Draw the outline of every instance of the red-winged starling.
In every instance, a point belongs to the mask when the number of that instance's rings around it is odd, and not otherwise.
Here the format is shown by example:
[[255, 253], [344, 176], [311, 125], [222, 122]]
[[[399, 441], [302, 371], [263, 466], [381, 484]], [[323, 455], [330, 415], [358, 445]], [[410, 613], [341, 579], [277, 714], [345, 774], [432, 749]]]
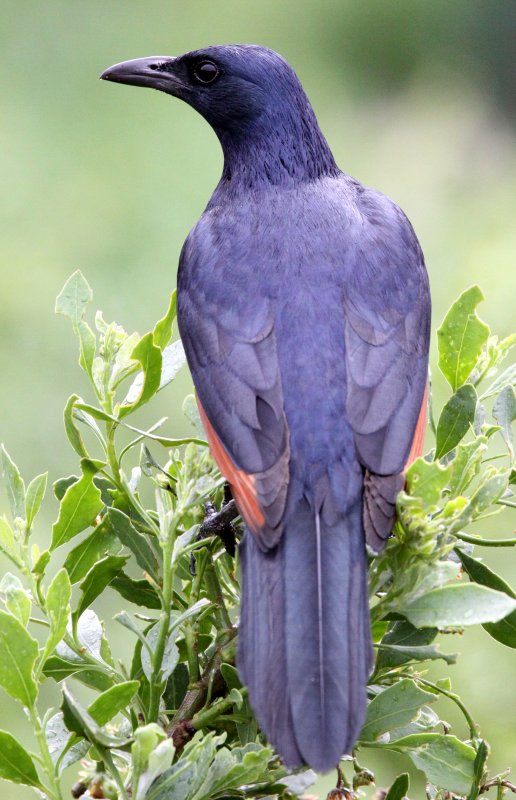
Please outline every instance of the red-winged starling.
[[430, 319], [429, 287], [422, 252], [410, 223], [399, 207], [381, 193], [365, 187], [338, 168], [299, 80], [289, 64], [275, 52], [255, 45], [213, 46], [177, 57], [151, 57], [116, 64], [101, 75], [106, 80], [154, 88], [186, 101], [208, 121], [220, 140], [224, 157], [223, 174], [205, 210], [187, 238], [180, 257], [178, 284], [178, 322], [213, 457], [228, 480], [247, 528], [241, 547], [242, 599], [237, 666], [260, 725], [289, 767], [305, 764], [324, 772], [336, 766], [341, 755], [351, 753], [365, 718], [367, 682], [373, 663], [368, 606], [366, 544], [377, 554], [391, 532], [405, 466], [421, 449], [424, 432]]

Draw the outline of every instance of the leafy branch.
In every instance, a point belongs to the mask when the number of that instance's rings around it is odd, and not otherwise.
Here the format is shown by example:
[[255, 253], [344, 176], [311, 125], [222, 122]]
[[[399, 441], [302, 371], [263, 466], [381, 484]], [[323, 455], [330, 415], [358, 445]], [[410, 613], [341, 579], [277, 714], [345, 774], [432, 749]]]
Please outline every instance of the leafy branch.
[[[79, 343], [79, 363], [91, 386], [92, 402], [73, 394], [64, 407], [64, 431], [79, 460], [77, 474], [58, 478], [51, 487], [59, 507], [44, 551], [32, 542], [32, 534], [46, 492], [47, 475], [38, 475], [27, 485], [5, 448], [0, 452], [11, 517], [0, 517], [0, 548], [10, 565], [0, 584], [0, 686], [25, 709], [36, 748], [32, 753], [8, 731], [0, 731], [0, 778], [30, 786], [49, 800], [63, 800], [62, 773], [72, 764], [79, 770], [74, 796], [135, 800], [206, 800], [225, 797], [301, 795], [316, 777], [308, 770], [291, 775], [261, 737], [235, 666], [239, 593], [236, 542], [242, 533], [237, 510], [209, 454], [193, 396], [186, 399], [182, 410], [193, 427], [190, 438], [164, 435], [165, 418], [146, 429], [132, 423], [132, 416], [173, 380], [185, 362], [181, 344], [172, 338], [176, 309], [174, 293], [165, 314], [146, 335], [130, 334], [98, 313], [92, 328], [86, 318], [93, 292], [79, 271], [69, 279], [58, 298], [55, 309], [69, 319]], [[451, 686], [447, 673], [457, 657], [440, 651], [436, 638], [476, 624], [507, 647], [516, 648], [516, 592], [476, 555], [474, 548], [513, 547], [516, 540], [468, 532], [468, 528], [497, 514], [511, 514], [516, 502], [512, 422], [516, 416], [515, 366], [502, 366], [516, 338], [497, 339], [475, 313], [482, 292], [473, 286], [453, 304], [438, 332], [439, 366], [452, 391], [436, 422], [434, 447], [408, 469], [405, 489], [398, 497], [396, 526], [383, 554], [370, 563], [371, 619], [376, 658], [370, 681], [367, 718], [354, 754], [342, 763], [335, 795], [360, 798], [375, 776], [356, 760], [373, 749], [400, 752], [425, 774], [429, 798], [475, 800], [481, 795], [515, 789], [506, 774], [488, 774], [489, 748], [465, 702]], [[117, 593], [124, 608], [114, 618], [124, 628], [125, 646], [115, 659], [97, 610], [107, 591]], [[440, 703], [451, 701], [462, 711], [464, 731], [452, 732], [439, 716]], [[61, 687], [62, 708], [43, 708], [40, 687], [45, 680], [53, 680]], [[403, 772], [387, 791], [386, 800], [401, 800], [409, 794], [409, 775]], [[424, 675], [427, 663], [438, 659], [446, 665], [446, 677], [433, 683]], [[96, 697], [85, 708], [76, 697], [77, 682], [92, 689]]]

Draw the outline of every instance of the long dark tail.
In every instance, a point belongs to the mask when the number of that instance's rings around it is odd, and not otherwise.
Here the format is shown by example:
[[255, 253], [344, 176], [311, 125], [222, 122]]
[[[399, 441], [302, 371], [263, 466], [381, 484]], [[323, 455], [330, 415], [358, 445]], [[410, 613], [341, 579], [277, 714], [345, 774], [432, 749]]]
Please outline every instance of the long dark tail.
[[369, 625], [366, 562], [360, 505], [334, 526], [326, 526], [303, 499], [288, 516], [280, 545], [266, 554], [256, 543], [251, 533], [247, 532], [240, 548], [242, 571], [242, 602], [238, 657], [238, 666], [243, 682], [248, 686], [251, 705], [264, 732], [290, 768], [305, 763], [321, 773], [334, 768], [342, 755], [351, 752], [364, 720], [366, 705], [366, 683], [373, 664]]

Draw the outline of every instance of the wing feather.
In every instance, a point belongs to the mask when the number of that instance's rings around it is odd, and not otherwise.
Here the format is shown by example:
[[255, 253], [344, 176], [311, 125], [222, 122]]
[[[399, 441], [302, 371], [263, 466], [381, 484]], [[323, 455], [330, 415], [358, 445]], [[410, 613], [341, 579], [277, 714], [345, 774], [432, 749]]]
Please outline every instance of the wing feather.
[[364, 525], [368, 544], [378, 552], [389, 535], [394, 520], [396, 496], [403, 484], [403, 472], [409, 458], [422, 449], [426, 411], [426, 393], [430, 323], [430, 299], [427, 275], [421, 250], [411, 226], [401, 210], [380, 194], [366, 189], [361, 198], [362, 223], [360, 235], [356, 237], [360, 244], [350, 255], [352, 274], [344, 289], [346, 363], [347, 379], [346, 411], [352, 428], [359, 459], [365, 469], [364, 492]]
[[[178, 321], [187, 358], [196, 389], [201, 413], [213, 455], [219, 467], [231, 485], [238, 508], [262, 548], [267, 549], [276, 545], [280, 539], [289, 478], [289, 440], [277, 354], [275, 333], [269, 301], [239, 298], [239, 303], [231, 302], [231, 291], [228, 286], [228, 302], [217, 307], [206, 296], [206, 286], [209, 281], [209, 261], [201, 263], [204, 257], [189, 246], [187, 241], [180, 262], [180, 291], [178, 295]], [[203, 292], [196, 291], [195, 277], [197, 268], [203, 268]]]

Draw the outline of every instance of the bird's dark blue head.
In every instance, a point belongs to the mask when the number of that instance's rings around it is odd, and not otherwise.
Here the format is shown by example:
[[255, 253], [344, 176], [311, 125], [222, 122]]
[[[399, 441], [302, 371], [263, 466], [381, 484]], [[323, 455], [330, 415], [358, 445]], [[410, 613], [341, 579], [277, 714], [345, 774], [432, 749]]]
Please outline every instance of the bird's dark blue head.
[[328, 146], [319, 128], [313, 111], [299, 80], [290, 65], [274, 51], [255, 45], [229, 45], [208, 47], [176, 57], [159, 56], [126, 61], [109, 68], [100, 76], [105, 80], [153, 88], [182, 99], [194, 108], [208, 121], [219, 137], [224, 151], [225, 161], [223, 180], [240, 179], [254, 184], [263, 181], [279, 183], [314, 179], [338, 171]]

